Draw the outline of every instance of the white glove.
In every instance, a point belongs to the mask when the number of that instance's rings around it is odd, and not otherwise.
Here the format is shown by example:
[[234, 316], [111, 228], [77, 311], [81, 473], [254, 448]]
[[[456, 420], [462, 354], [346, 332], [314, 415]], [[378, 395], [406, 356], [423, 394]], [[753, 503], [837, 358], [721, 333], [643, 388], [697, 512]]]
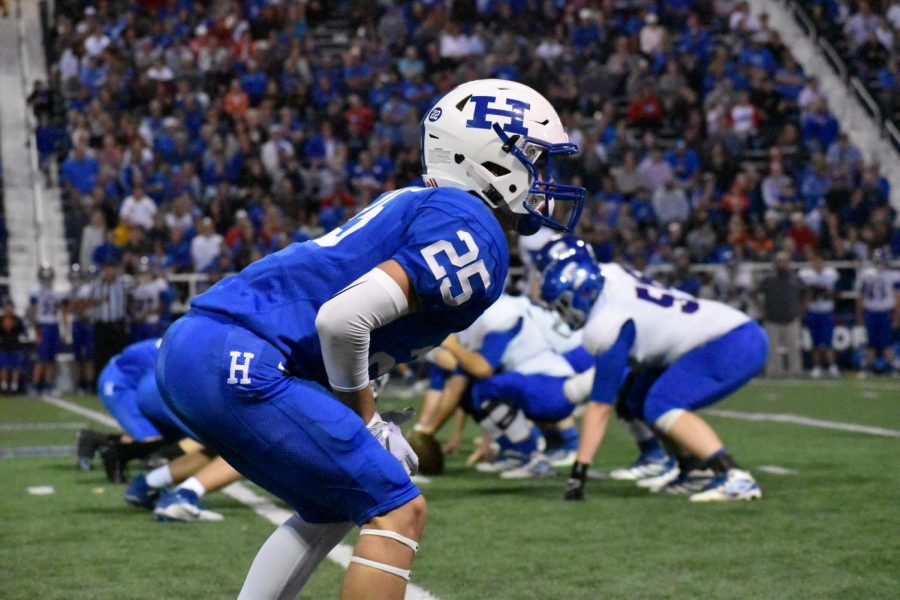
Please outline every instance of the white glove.
[[367, 425], [369, 431], [382, 446], [403, 465], [409, 476], [415, 475], [418, 470], [419, 459], [404, 437], [398, 425], [392, 422], [386, 422], [377, 411]]

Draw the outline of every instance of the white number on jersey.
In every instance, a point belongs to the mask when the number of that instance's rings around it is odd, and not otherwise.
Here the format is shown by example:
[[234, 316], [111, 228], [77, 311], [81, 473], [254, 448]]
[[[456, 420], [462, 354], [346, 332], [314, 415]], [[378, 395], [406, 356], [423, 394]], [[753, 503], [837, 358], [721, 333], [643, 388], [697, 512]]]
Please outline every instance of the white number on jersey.
[[698, 311], [700, 307], [699, 303], [688, 294], [682, 292], [678, 292], [678, 296], [668, 292], [663, 285], [650, 278], [645, 276], [639, 272], [626, 268], [625, 271], [630, 275], [639, 281], [643, 285], [635, 286], [636, 295], [638, 299], [652, 303], [664, 308], [669, 308], [678, 304], [682, 313], [687, 314], [692, 314]]
[[[441, 281], [440, 287], [443, 299], [446, 304], [452, 306], [458, 306], [469, 300], [473, 293], [470, 279], [476, 275], [480, 277], [486, 290], [491, 284], [490, 275], [483, 260], [476, 260], [479, 254], [479, 249], [472, 236], [469, 232], [462, 230], [457, 230], [457, 236], [466, 245], [467, 251], [460, 256], [450, 241], [440, 240], [424, 248], [421, 253], [435, 278]], [[459, 283], [462, 290], [459, 295], [453, 296], [451, 292], [452, 281], [445, 268], [438, 262], [436, 256], [441, 253], [445, 253], [453, 266], [460, 268], [455, 274], [455, 278]]]

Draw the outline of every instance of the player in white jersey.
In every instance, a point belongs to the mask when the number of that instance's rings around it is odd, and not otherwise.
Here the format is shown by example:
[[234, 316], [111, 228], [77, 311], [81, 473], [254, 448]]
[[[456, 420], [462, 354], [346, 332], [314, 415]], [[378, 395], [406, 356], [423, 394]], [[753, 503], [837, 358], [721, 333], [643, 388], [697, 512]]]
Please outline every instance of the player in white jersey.
[[160, 323], [160, 318], [163, 308], [163, 302], [168, 290], [168, 283], [161, 277], [156, 277], [146, 259], [142, 259], [138, 267], [137, 284], [131, 291], [129, 297], [129, 306], [132, 320], [131, 331], [131, 344], [143, 340], [158, 337], [162, 334]]
[[94, 388], [95, 371], [94, 366], [94, 338], [92, 300], [92, 273], [90, 269], [83, 269], [78, 263], [71, 265], [69, 273], [69, 280], [71, 287], [69, 299], [69, 311], [72, 317], [72, 347], [76, 368], [75, 378], [79, 390], [85, 393]]
[[805, 321], [811, 337], [813, 365], [811, 378], [821, 378], [823, 368], [827, 368], [828, 376], [839, 377], [839, 371], [835, 362], [835, 355], [832, 345], [836, 287], [839, 277], [838, 272], [832, 267], [826, 266], [819, 254], [813, 254], [810, 259], [811, 265], [800, 270], [798, 274], [807, 288], [807, 311]]
[[37, 393], [52, 390], [55, 359], [61, 347], [60, 315], [62, 319], [62, 330], [67, 329], [67, 295], [54, 289], [54, 269], [48, 264], [43, 264], [38, 271], [39, 287], [31, 293], [28, 315], [34, 327], [37, 354], [32, 374], [33, 391]]
[[[547, 312], [535, 306], [526, 298], [504, 295], [469, 328], [447, 339], [442, 346], [455, 357], [459, 366], [457, 372], [465, 374], [471, 383], [466, 394], [460, 394], [453, 377], [448, 380], [448, 391], [457, 390], [457, 397], [447, 396], [447, 404], [424, 429], [430, 433], [439, 426], [457, 402], [461, 401], [463, 408], [473, 416], [490, 439], [500, 446], [500, 454], [496, 460], [478, 465], [481, 472], [500, 473], [503, 478], [545, 477], [553, 473], [550, 462], [540, 449], [544, 441], [539, 431], [530, 421], [554, 424], [564, 421], [570, 416], [577, 404], [586, 398], [592, 373], [577, 375], [567, 358], [554, 350], [544, 333], [548, 320], [540, 313]], [[570, 454], [569, 465], [574, 459], [574, 452], [577, 447], [577, 432], [573, 423], [563, 424], [559, 432], [563, 452], [554, 458], [564, 463], [564, 454]], [[584, 390], [579, 399], [577, 389]]]
[[862, 377], [875, 368], [875, 359], [880, 354], [887, 370], [900, 370], [894, 346], [894, 325], [900, 321], [900, 315], [898, 310], [900, 293], [900, 272], [889, 267], [887, 251], [879, 249], [874, 252], [874, 263], [864, 268], [857, 276], [856, 289], [858, 293], [857, 308], [857, 324], [865, 324], [867, 335], [867, 344], [860, 373]]
[[701, 502], [760, 498], [760, 488], [749, 473], [739, 468], [713, 429], [693, 411], [722, 399], [746, 383], [764, 367], [769, 345], [763, 329], [745, 314], [719, 302], [704, 300], [664, 287], [641, 275], [614, 264], [599, 265], [586, 259], [564, 259], [550, 265], [543, 274], [542, 297], [574, 328], [585, 327], [584, 345], [595, 357], [595, 377], [583, 420], [578, 458], [566, 487], [565, 500], [582, 500], [587, 471], [604, 434], [625, 366], [631, 364], [632, 374], [627, 392], [643, 420], [681, 449], [680, 467], [665, 475], [639, 482], [644, 487], [678, 493], [701, 490], [691, 496], [691, 500]]

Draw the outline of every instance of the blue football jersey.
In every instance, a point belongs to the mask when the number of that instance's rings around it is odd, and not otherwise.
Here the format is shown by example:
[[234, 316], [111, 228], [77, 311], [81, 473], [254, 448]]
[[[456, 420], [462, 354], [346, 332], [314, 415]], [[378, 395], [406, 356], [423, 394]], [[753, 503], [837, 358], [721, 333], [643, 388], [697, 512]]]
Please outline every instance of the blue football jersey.
[[370, 348], [370, 373], [373, 378], [388, 371], [394, 364], [410, 361], [438, 344], [449, 334], [465, 329], [501, 295], [509, 263], [506, 236], [488, 207], [479, 199], [463, 191], [447, 188], [405, 188], [386, 193], [341, 227], [317, 239], [291, 245], [248, 266], [239, 274], [221, 281], [193, 300], [191, 306], [224, 315], [277, 347], [288, 359], [287, 369], [296, 376], [328, 385], [315, 320], [319, 308], [339, 291], [386, 260], [394, 259], [403, 267], [415, 291], [419, 306], [418, 310], [372, 332]]
[[114, 358], [116, 365], [130, 384], [136, 387], [140, 379], [149, 372], [155, 372], [161, 338], [154, 338], [132, 344], [126, 347], [121, 354]]

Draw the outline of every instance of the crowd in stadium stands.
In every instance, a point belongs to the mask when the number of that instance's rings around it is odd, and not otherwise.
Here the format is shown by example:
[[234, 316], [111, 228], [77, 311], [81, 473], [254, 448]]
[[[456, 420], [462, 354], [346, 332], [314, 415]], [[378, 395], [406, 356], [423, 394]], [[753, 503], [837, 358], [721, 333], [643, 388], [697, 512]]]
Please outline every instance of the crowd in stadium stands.
[[802, 0], [801, 5], [808, 11], [817, 29], [831, 42], [850, 70], [867, 86], [882, 109], [885, 118], [900, 124], [900, 56], [897, 36], [900, 32], [900, 0], [873, 1], [869, 0], [859, 0], [855, 2], [832, 0]]
[[[786, 248], [798, 259], [813, 251], [835, 259], [866, 258], [873, 247], [887, 246], [900, 255], [900, 234], [893, 224], [888, 182], [843, 133], [815, 79], [807, 77], [764, 17], [751, 16], [745, 3], [664, 1], [649, 9], [646, 3], [501, 1], [380, 3], [142, 1], [136, 2], [59, 1], [52, 36], [51, 83], [36, 87], [31, 102], [39, 119], [38, 144], [45, 165], [56, 160], [69, 205], [77, 261], [84, 263], [119, 261], [130, 271], [142, 255], [171, 272], [221, 272], [239, 269], [263, 255], [334, 228], [384, 190], [419, 182], [419, 119], [435, 98], [461, 81], [482, 77], [514, 78], [538, 89], [559, 109], [573, 140], [583, 148], [578, 158], [560, 166], [559, 179], [582, 181], [591, 193], [581, 232], [593, 243], [601, 260], [620, 259], [640, 267], [672, 261], [677, 249], [693, 262], [717, 262], [730, 255], [745, 260], [769, 260], [776, 248]], [[317, 26], [337, 16], [346, 24], [347, 42], [335, 52], [312, 33]]]
[[[383, 191], [420, 182], [420, 119], [436, 98], [460, 82], [483, 77], [516, 79], [539, 90], [557, 107], [581, 154], [558, 167], [557, 179], [585, 184], [590, 193], [579, 233], [592, 243], [600, 260], [620, 260], [641, 268], [668, 267], [670, 285], [752, 310], [753, 285], [741, 261], [771, 261], [780, 249], [797, 261], [815, 254], [827, 259], [865, 261], [878, 249], [900, 256], [900, 236], [886, 178], [843, 133], [815, 79], [806, 75], [764, 16], [750, 16], [746, 3], [727, 0], [663, 0], [658, 3], [514, 0], [387, 2], [336, 2], [275, 0], [56, 0], [56, 15], [47, 32], [50, 80], [36, 85], [28, 101], [39, 124], [36, 133], [42, 167], [60, 176], [74, 261], [117, 274], [205, 272], [219, 278], [293, 242], [313, 238], [339, 225]], [[823, 14], [836, 14], [861, 58], [873, 36], [887, 46], [886, 24], [861, 0], [857, 5], [820, 3]], [[900, 21], [900, 6], [878, 8], [890, 24]], [[721, 263], [713, 275], [697, 277], [691, 266]], [[853, 280], [842, 275], [839, 289], [853, 289]], [[893, 57], [881, 69], [897, 69]]]

